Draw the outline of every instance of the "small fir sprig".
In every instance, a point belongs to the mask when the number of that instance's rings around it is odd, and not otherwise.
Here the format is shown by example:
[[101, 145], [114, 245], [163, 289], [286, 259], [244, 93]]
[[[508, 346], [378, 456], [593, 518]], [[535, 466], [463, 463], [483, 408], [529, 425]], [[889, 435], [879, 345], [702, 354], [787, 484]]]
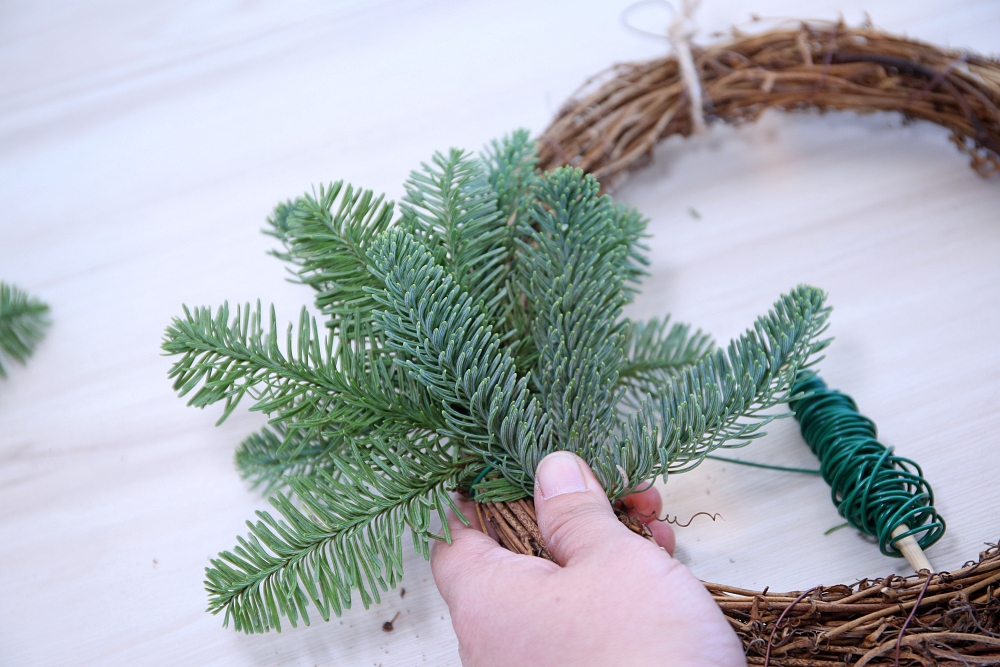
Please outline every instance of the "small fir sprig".
[[2, 361], [4, 357], [15, 360], [23, 364], [30, 357], [39, 341], [43, 338], [45, 330], [49, 325], [48, 315], [49, 306], [36, 298], [29, 295], [12, 284], [0, 282], [0, 378], [7, 375]]
[[296, 327], [280, 332], [274, 310], [254, 306], [186, 309], [167, 329], [162, 349], [179, 357], [170, 370], [175, 389], [197, 407], [224, 402], [223, 421], [246, 395], [271, 419], [268, 427], [243, 441], [235, 457], [242, 474], [274, 495], [270, 502], [281, 518], [259, 511], [248, 536], [206, 568], [211, 610], [247, 633], [281, 629], [281, 620], [308, 622], [311, 603], [325, 620], [349, 607], [355, 594], [366, 607], [400, 580], [403, 534], [408, 528], [417, 552], [427, 556], [429, 539], [450, 540], [444, 511], [457, 510], [449, 493], [457, 491], [481, 501], [508, 501], [532, 495], [535, 468], [543, 456], [556, 449], [572, 450], [587, 460], [613, 500], [655, 479], [693, 468], [718, 447], [738, 447], [764, 434], [761, 427], [780, 415], [771, 408], [788, 401], [792, 378], [816, 359], [829, 310], [819, 289], [799, 285], [725, 349], [716, 349], [707, 335], [664, 319], [638, 323], [621, 315], [643, 274], [645, 218], [602, 194], [596, 179], [570, 167], [539, 174], [533, 144], [524, 130], [491, 144], [479, 157], [456, 150], [435, 156], [409, 177], [400, 211], [372, 194], [338, 182], [277, 206], [267, 231], [283, 244], [274, 254], [291, 263], [297, 279], [313, 288], [320, 322], [303, 309]]

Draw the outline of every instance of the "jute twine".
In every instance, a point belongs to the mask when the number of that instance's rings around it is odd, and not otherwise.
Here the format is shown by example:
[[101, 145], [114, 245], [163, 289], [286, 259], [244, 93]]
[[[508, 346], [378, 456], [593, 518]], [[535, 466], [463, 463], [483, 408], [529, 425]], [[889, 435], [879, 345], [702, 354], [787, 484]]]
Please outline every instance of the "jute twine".
[[[688, 48], [697, 80], [685, 76], [677, 57], [618, 65], [590, 80], [565, 105], [539, 139], [540, 166], [545, 170], [569, 163], [597, 176], [606, 186], [651, 160], [654, 147], [669, 136], [695, 134], [701, 122], [739, 124], [754, 120], [766, 109], [870, 112], [894, 111], [911, 120], [926, 120], [950, 129], [953, 142], [970, 157], [972, 169], [986, 178], [1000, 171], [1000, 61], [968, 52], [950, 50], [890, 35], [868, 26], [850, 28], [841, 23], [805, 23], [752, 35], [735, 34], [731, 40], [702, 48], [690, 43], [678, 19], [670, 37], [682, 62]], [[795, 667], [947, 665], [1000, 665], [1000, 546], [993, 544], [958, 571], [896, 576], [789, 592], [754, 591], [711, 583], [705, 585], [744, 644], [749, 664]], [[532, 502], [476, 504], [481, 524], [512, 551], [551, 558], [538, 529]], [[632, 530], [650, 539], [648, 528], [619, 511], [619, 518]], [[695, 5], [685, 3], [685, 16]]]

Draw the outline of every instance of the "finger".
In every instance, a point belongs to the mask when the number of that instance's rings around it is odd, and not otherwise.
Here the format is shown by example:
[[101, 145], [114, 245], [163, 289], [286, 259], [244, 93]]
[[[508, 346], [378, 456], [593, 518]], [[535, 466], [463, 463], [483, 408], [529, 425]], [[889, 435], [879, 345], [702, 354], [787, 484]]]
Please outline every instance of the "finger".
[[[466, 527], [453, 513], [448, 512], [448, 521], [452, 539], [451, 544], [440, 541], [433, 545], [431, 553], [431, 562], [432, 574], [442, 596], [449, 605], [477, 577], [488, 576], [487, 570], [498, 562], [504, 562], [510, 557], [519, 556], [502, 547], [488, 535], [483, 533], [479, 527]], [[471, 513], [459, 502], [460, 508], [467, 518], [475, 517], [475, 509], [470, 507]]]
[[645, 490], [625, 497], [622, 501], [630, 517], [638, 519], [649, 528], [657, 544], [665, 549], [673, 556], [676, 544], [676, 538], [672, 527], [666, 522], [658, 519], [662, 509], [662, 498], [658, 490], [651, 486]]
[[673, 557], [676, 547], [676, 538], [674, 530], [668, 523], [654, 519], [647, 526], [652, 534], [654, 539], [658, 545], [667, 551]]
[[645, 523], [654, 518], [658, 517], [662, 509], [662, 499], [658, 491], [655, 487], [651, 486], [644, 490], [624, 497], [622, 501], [628, 511], [644, 521]]
[[[468, 527], [478, 531], [483, 532], [482, 525], [479, 512], [477, 510], [477, 505], [474, 501], [458, 496], [453, 496], [454, 501], [459, 510], [462, 514], [469, 522]], [[456, 522], [460, 528], [465, 526], [454, 512], [448, 512], [447, 516], [449, 528], [455, 529]]]
[[550, 552], [558, 563], [565, 566], [578, 559], [582, 560], [599, 556], [620, 540], [641, 539], [622, 525], [615, 516], [606, 495], [599, 482], [587, 464], [576, 455], [565, 451], [558, 451], [550, 454], [541, 461], [536, 472], [535, 505], [539, 528]]

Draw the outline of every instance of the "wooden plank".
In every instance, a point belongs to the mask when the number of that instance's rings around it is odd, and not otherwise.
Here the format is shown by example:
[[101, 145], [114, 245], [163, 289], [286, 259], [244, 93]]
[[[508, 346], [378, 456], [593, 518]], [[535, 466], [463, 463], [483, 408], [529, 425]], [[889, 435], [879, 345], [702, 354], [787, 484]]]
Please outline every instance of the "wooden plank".
[[[472, 149], [519, 125], [539, 131], [577, 84], [614, 61], [656, 56], [666, 45], [629, 34], [617, 20], [627, 2], [465, 4], [456, 2], [263, 5], [224, 3], [117, 3], [104, 0], [54, 11], [38, 2], [6, 7], [0, 29], [0, 275], [50, 302], [55, 325], [27, 368], [15, 367], [0, 387], [0, 658], [3, 664], [459, 665], [450, 619], [422, 559], [407, 555], [406, 597], [395, 591], [375, 610], [352, 609], [341, 620], [254, 638], [237, 635], [206, 613], [201, 570], [266, 502], [245, 488], [231, 466], [232, 448], [262, 420], [242, 412], [214, 429], [219, 410], [194, 411], [172, 395], [158, 348], [163, 328], [183, 303], [276, 302], [281, 319], [291, 320], [311, 295], [288, 282], [258, 231], [273, 204], [320, 182], [343, 178], [398, 198], [407, 172], [436, 149], [458, 144]], [[888, 443], [924, 466], [950, 530], [928, 554], [937, 567], [956, 568], [999, 534], [996, 429], [1000, 420], [1000, 298], [1000, 186], [977, 178], [939, 130], [878, 117], [768, 115], [755, 127], [714, 130], [706, 138], [671, 143], [618, 193], [651, 217], [652, 274], [630, 312], [641, 317], [671, 312], [726, 341], [768, 308], [780, 292], [804, 280], [829, 290], [836, 339], [822, 368], [829, 382], [854, 396]], [[848, 530], [822, 534], [839, 521], [822, 480], [710, 462], [663, 487], [671, 515], [720, 512], [726, 520], [678, 529], [678, 556], [702, 578], [747, 588], [795, 590], [906, 569]], [[882, 1], [813, 7], [812, 14], [858, 20], [866, 7], [881, 25], [933, 41], [1000, 52], [996, 2]], [[788, 422], [735, 456], [807, 467], [814, 462]], [[701, 10], [702, 35], [746, 18], [743, 2], [720, 0]], [[797, 7], [772, 0], [753, 6], [762, 15], [787, 15]], [[401, 611], [390, 634], [381, 627]]]

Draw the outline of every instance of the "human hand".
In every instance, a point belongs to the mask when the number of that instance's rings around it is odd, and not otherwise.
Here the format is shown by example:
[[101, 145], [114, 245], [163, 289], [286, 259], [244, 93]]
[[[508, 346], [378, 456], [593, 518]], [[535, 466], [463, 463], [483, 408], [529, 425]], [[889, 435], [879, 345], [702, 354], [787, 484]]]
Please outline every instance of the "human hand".
[[[556, 563], [507, 551], [478, 529], [451, 519], [452, 544], [437, 543], [430, 559], [436, 584], [448, 605], [459, 642], [459, 651], [464, 667], [629, 665], [714, 666], [746, 666], [741, 643], [703, 585], [687, 568], [673, 558], [674, 536], [668, 524], [652, 521], [649, 526], [661, 548], [626, 528], [616, 517], [597, 479], [584, 461], [569, 452], [555, 452], [542, 460], [537, 472], [534, 499], [539, 528]], [[633, 515], [648, 522], [661, 511], [660, 495], [652, 489], [626, 499]], [[464, 513], [474, 520], [475, 511]]]

